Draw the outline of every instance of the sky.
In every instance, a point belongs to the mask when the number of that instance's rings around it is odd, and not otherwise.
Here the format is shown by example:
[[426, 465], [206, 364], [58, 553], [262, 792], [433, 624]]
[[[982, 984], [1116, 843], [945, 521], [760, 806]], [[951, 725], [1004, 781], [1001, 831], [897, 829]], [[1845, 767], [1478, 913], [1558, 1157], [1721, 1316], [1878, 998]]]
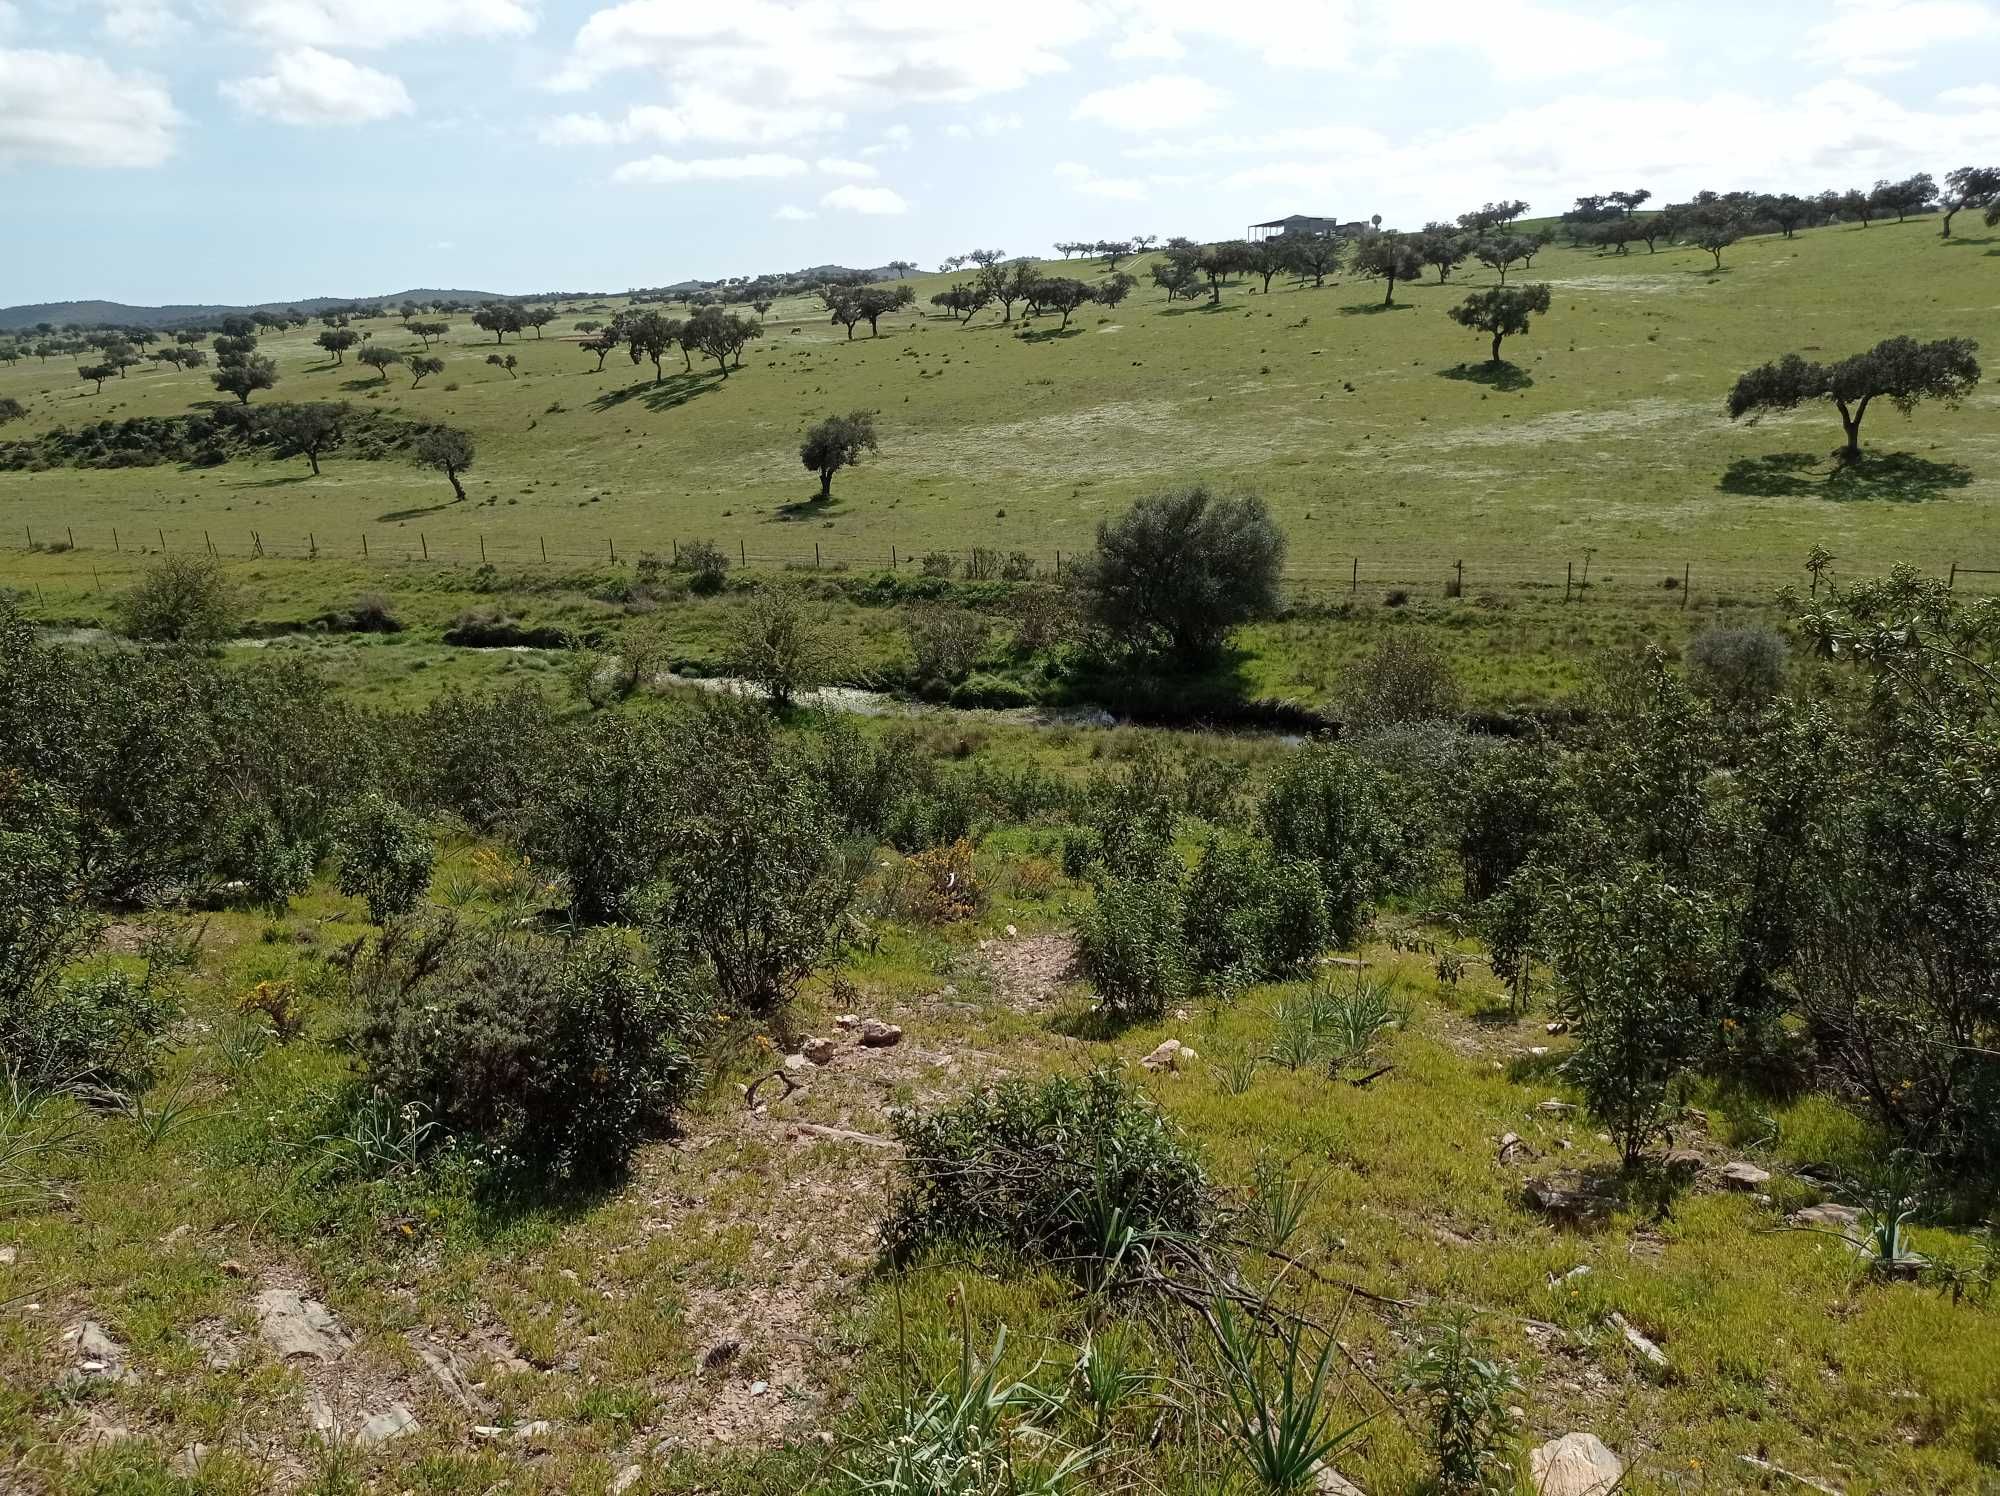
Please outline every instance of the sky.
[[1046, 255], [1057, 240], [1184, 234], [1211, 240], [1294, 211], [1412, 226], [1506, 197], [1557, 213], [1579, 194], [1645, 186], [1664, 202], [1704, 188], [1813, 191], [2000, 161], [2000, 0], [1596, 0], [1267, 0], [1243, 10], [1205, 0], [495, 0], [0, 0], [0, 188], [14, 207], [0, 249], [0, 304], [100, 297], [143, 304], [379, 295], [418, 285], [508, 292], [611, 290], [828, 263], [936, 262], [975, 246]]

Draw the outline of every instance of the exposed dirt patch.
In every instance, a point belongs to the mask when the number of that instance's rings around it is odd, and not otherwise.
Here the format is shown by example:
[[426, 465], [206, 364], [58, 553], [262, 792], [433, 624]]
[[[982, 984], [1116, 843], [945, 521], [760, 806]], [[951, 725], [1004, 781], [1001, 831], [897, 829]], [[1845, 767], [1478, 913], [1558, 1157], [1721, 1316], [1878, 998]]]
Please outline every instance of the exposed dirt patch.
[[997, 997], [1007, 1006], [1025, 1011], [1037, 1011], [1050, 1007], [1062, 996], [1063, 988], [1075, 979], [1076, 948], [1073, 938], [1065, 934], [1043, 934], [992, 941], [983, 951]]

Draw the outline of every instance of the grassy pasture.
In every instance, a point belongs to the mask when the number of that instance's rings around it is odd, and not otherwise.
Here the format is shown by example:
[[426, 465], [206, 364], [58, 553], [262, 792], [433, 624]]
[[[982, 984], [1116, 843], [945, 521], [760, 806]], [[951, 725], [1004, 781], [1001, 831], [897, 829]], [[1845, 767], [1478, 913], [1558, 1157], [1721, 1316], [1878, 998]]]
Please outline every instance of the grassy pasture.
[[[436, 556], [503, 561], [578, 564], [706, 536], [754, 560], [875, 566], [933, 548], [1025, 549], [1044, 562], [1087, 545], [1095, 522], [1145, 490], [1195, 480], [1264, 493], [1287, 528], [1293, 572], [1332, 591], [1348, 584], [1357, 555], [1364, 585], [1437, 584], [1462, 559], [1468, 586], [1561, 587], [1568, 563], [1650, 588], [1691, 566], [1696, 586], [1763, 594], [1819, 542], [1856, 570], [2000, 562], [2000, 396], [1986, 388], [1958, 411], [1872, 412], [1863, 438], [1874, 459], [1861, 473], [1827, 479], [1838, 426], [1822, 409], [1732, 427], [1720, 400], [1739, 370], [1792, 348], [1834, 357], [1893, 333], [1968, 336], [2000, 349], [2000, 237], [1977, 229], [1942, 242], [1931, 219], [1748, 240], [1729, 249], [1720, 274], [1698, 249], [1610, 256], [1552, 246], [1524, 276], [1555, 287], [1555, 308], [1490, 371], [1483, 340], [1449, 321], [1444, 310], [1493, 276], [1479, 266], [1398, 290], [1394, 309], [1382, 309], [1382, 284], [1342, 276], [1321, 289], [1228, 287], [1219, 306], [1165, 303], [1143, 284], [1119, 309], [1088, 308], [1065, 334], [1046, 317], [1029, 328], [903, 312], [849, 341], [806, 297], [779, 304], [735, 374], [670, 372], [659, 385], [617, 350], [601, 374], [565, 334], [573, 315], [506, 344], [521, 360], [518, 379], [482, 362], [494, 345], [460, 316], [442, 349], [448, 369], [413, 391], [406, 373], [333, 365], [312, 343], [318, 325], [265, 340], [282, 382], [258, 401], [341, 398], [466, 427], [480, 447], [469, 502], [455, 506], [441, 477], [398, 463], [330, 458], [316, 480], [299, 460], [0, 475], [7, 541], [75, 539], [92, 550], [158, 541], [248, 553], [254, 528], [270, 553], [348, 556]], [[206, 373], [135, 369], [94, 396], [62, 358], [0, 370], [0, 391], [30, 407], [6, 435], [107, 418], [180, 412], [214, 397]], [[860, 407], [879, 411], [883, 453], [838, 479], [825, 507], [795, 455], [799, 431], [823, 413]], [[916, 277], [920, 313], [949, 278]], [[392, 318], [368, 329], [397, 348], [408, 340]]]

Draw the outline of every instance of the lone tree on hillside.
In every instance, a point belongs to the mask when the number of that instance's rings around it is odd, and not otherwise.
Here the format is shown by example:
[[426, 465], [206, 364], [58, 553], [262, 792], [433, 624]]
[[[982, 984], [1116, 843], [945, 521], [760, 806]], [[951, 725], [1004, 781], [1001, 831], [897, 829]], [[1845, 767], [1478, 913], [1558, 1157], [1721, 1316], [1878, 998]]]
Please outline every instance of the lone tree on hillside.
[[273, 388], [278, 378], [274, 361], [266, 356], [250, 354], [224, 362], [211, 377], [216, 390], [236, 395], [242, 404], [247, 405], [253, 392]]
[[591, 337], [584, 339], [579, 346], [588, 352], [595, 354], [598, 360], [595, 372], [602, 373], [606, 356], [617, 347], [620, 339], [619, 329], [613, 325], [599, 330]]
[[439, 426], [424, 431], [416, 440], [413, 451], [414, 459], [419, 465], [444, 473], [453, 488], [457, 501], [462, 501], [467, 497], [459, 476], [472, 469], [476, 452], [471, 437], [462, 430]]
[[1895, 213], [1898, 223], [1903, 223], [1910, 214], [1919, 214], [1930, 211], [1937, 201], [1936, 183], [1930, 173], [1921, 172], [1899, 181], [1879, 180], [1871, 193], [1874, 201], [1884, 211]]
[[418, 353], [408, 356], [407, 365], [413, 375], [412, 387], [417, 388], [425, 377], [442, 372], [445, 366], [444, 360], [439, 356]]
[[1923, 399], [1935, 399], [1954, 407], [1980, 380], [1975, 341], [1955, 338], [1921, 343], [1905, 335], [1883, 340], [1872, 349], [1832, 364], [1810, 362], [1795, 353], [1742, 374], [1726, 399], [1732, 420], [1758, 411], [1791, 409], [1810, 400], [1831, 399], [1839, 413], [1846, 439], [1839, 458], [1844, 465], [1860, 459], [1859, 430], [1869, 404], [1878, 397], [1888, 399], [1906, 415]]
[[1328, 233], [1309, 233], [1281, 236], [1277, 241], [1285, 256], [1289, 268], [1302, 279], [1310, 277], [1316, 289], [1322, 287], [1326, 276], [1339, 270], [1346, 248], [1346, 241], [1337, 235]]
[[1941, 237], [1950, 238], [1952, 219], [1962, 209], [2000, 209], [2000, 167], [1967, 167], [1956, 168], [1946, 174], [1944, 190], [1938, 201], [1942, 211]]
[[387, 368], [401, 365], [405, 362], [403, 352], [383, 346], [370, 344], [357, 355], [358, 361], [376, 369], [383, 383], [387, 384]]
[[893, 289], [880, 287], [861, 288], [855, 295], [855, 306], [860, 318], [869, 321], [872, 337], [879, 336], [879, 320], [881, 316], [914, 304], [915, 296], [913, 289], [906, 285], [899, 285]]
[[94, 382], [96, 387], [94, 392], [101, 394], [103, 385], [105, 381], [116, 376], [118, 372], [116, 366], [104, 363], [79, 366], [78, 372], [81, 379]]
[[626, 342], [632, 362], [637, 365], [642, 359], [650, 359], [655, 367], [655, 384], [663, 380], [662, 358], [680, 340], [684, 329], [683, 322], [652, 310], [636, 315], [624, 318], [606, 330], [598, 345], [587, 345], [599, 354], [599, 368], [609, 347], [601, 346], [607, 338], [613, 347], [620, 336]]
[[1507, 336], [1527, 335], [1532, 314], [1547, 314], [1551, 304], [1551, 288], [1546, 284], [1531, 284], [1526, 286], [1497, 287], [1474, 293], [1458, 306], [1449, 309], [1448, 315], [1462, 326], [1491, 336], [1491, 364], [1500, 365], [1502, 341]]
[[326, 402], [306, 402], [273, 406], [264, 415], [264, 424], [275, 441], [279, 456], [305, 456], [315, 477], [320, 473], [319, 456], [339, 448], [344, 438], [344, 423], [348, 413], [346, 405]]
[[1384, 278], [1387, 284], [1383, 306], [1392, 306], [1396, 282], [1420, 279], [1424, 261], [1415, 245], [1392, 232], [1385, 233], [1377, 231], [1360, 241], [1353, 261], [1356, 272], [1368, 278]]
[[802, 466], [820, 475], [820, 500], [830, 499], [830, 487], [834, 476], [841, 468], [858, 464], [862, 451], [879, 451], [873, 413], [856, 411], [844, 416], [830, 416], [809, 429], [800, 446]]
[[1091, 286], [1077, 279], [1066, 277], [1050, 277], [1037, 282], [1032, 295], [1032, 302], [1038, 307], [1059, 312], [1061, 316], [1061, 328], [1067, 330], [1074, 311], [1096, 299], [1096, 292]]
[[1219, 498], [1203, 485], [1142, 498], [1118, 519], [1098, 524], [1096, 552], [1079, 567], [1079, 581], [1093, 619], [1113, 635], [1186, 666], [1212, 657], [1233, 627], [1275, 609], [1285, 541], [1263, 501], [1258, 497]]
[[1533, 239], [1518, 235], [1504, 235], [1478, 241], [1473, 248], [1474, 257], [1498, 273], [1501, 285], [1505, 284], [1507, 271], [1513, 264], [1530, 262], [1539, 247]]
[[519, 333], [524, 324], [521, 307], [506, 303], [489, 303], [476, 310], [471, 319], [476, 326], [495, 333], [497, 343], [503, 343], [507, 332]]
[[319, 334], [315, 341], [320, 347], [333, 355], [337, 367], [344, 362], [344, 352], [360, 341], [360, 335], [352, 329], [329, 329]]
[[411, 321], [406, 324], [406, 330], [413, 335], [419, 337], [423, 345], [424, 351], [428, 352], [432, 338], [441, 338], [449, 332], [450, 326], [449, 322], [434, 320]]
[[518, 364], [518, 356], [510, 353], [503, 356], [497, 352], [486, 356], [485, 362], [489, 365], [502, 368], [509, 376], [510, 380], [518, 377], [515, 371]]

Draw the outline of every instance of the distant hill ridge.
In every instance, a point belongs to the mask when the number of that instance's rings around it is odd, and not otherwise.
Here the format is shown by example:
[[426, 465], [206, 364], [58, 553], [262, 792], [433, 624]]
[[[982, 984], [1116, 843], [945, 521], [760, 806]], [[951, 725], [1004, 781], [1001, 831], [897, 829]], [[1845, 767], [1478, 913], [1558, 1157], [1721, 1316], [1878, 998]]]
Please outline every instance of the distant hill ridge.
[[[226, 315], [295, 310], [313, 315], [358, 304], [392, 307], [404, 301], [579, 300], [631, 294], [627, 292], [592, 291], [507, 293], [480, 290], [416, 288], [378, 296], [315, 297], [244, 304], [178, 304], [146, 306], [99, 300], [27, 304], [0, 308], [0, 331], [19, 331], [46, 322], [54, 325], [163, 327], [185, 322], [211, 321]], [[838, 265], [820, 265], [788, 274], [805, 280], [860, 274], [877, 280], [890, 274], [885, 266], [858, 272]], [[721, 282], [689, 279], [664, 287], [636, 289], [674, 293], [707, 289]]]

